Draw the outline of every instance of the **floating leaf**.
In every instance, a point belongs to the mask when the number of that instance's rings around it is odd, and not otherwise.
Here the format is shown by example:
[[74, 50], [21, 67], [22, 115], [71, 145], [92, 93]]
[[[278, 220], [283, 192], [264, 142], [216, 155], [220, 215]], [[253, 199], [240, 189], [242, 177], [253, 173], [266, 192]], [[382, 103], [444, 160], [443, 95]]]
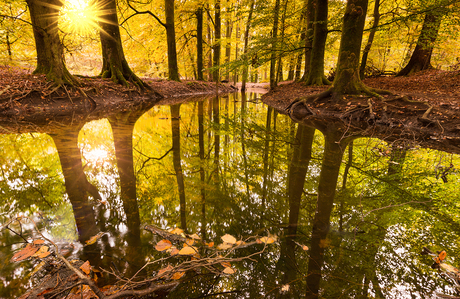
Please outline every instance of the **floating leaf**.
[[233, 247], [233, 245], [229, 243], [221, 243], [223, 244], [219, 244], [217, 247], [217, 249], [221, 250], [225, 250]]
[[39, 250], [33, 255], [32, 255], [33, 257], [44, 258], [46, 257], [51, 253], [47, 250], [49, 250], [49, 247], [44, 245], [42, 246], [41, 246]]
[[95, 242], [105, 233], [101, 232], [96, 235], [91, 237], [90, 239], [85, 242], [87, 246], [88, 245], [91, 245], [95, 243]]
[[221, 237], [221, 239], [222, 239], [224, 243], [235, 244], [237, 240], [236, 239], [236, 238], [231, 235], [227, 234]]
[[160, 269], [157, 275], [157, 277], [161, 277], [162, 276], [166, 273], [171, 271], [172, 269], [173, 271], [173, 267], [170, 265], [169, 264], [166, 268]]
[[195, 240], [200, 240], [201, 239], [195, 232], [194, 234], [189, 236], [191, 238]]
[[173, 274], [171, 278], [174, 280], [178, 280], [179, 279], [183, 276], [184, 276], [185, 272], [177, 272]]
[[284, 285], [281, 287], [281, 292], [288, 292], [290, 287], [290, 285], [288, 284]]
[[156, 244], [155, 249], [158, 251], [163, 251], [168, 249], [172, 247], [172, 243], [168, 240], [164, 240], [166, 239], [160, 241]]
[[177, 253], [180, 255], [194, 255], [197, 251], [197, 249], [195, 247], [191, 246], [185, 246]]
[[210, 243], [205, 244], [210, 248], [214, 247], [214, 242], [210, 242]]
[[228, 274], [233, 274], [237, 271], [233, 269], [234, 268], [226, 267], [223, 271], [223, 273]]
[[194, 244], [195, 240], [194, 242], [194, 239], [186, 239], [186, 244], [190, 246]]
[[30, 243], [25, 247], [25, 248], [15, 254], [11, 259], [12, 262], [16, 262], [21, 261], [30, 257], [38, 251], [41, 246]]
[[170, 253], [171, 257], [172, 256], [179, 254], [180, 251], [175, 247], [173, 246], [174, 247], [170, 249], [172, 249]]
[[89, 275], [91, 271], [91, 267], [89, 261], [86, 261], [82, 266], [81, 264], [80, 268], [85, 274]]
[[445, 259], [447, 255], [446, 251], [441, 251], [435, 260], [435, 262], [439, 264], [440, 263]]
[[304, 246], [303, 244], [302, 249], [305, 251], [309, 250], [309, 247], [305, 245]]
[[183, 230], [179, 228], [175, 228], [170, 231], [171, 234], [182, 235], [184, 234]]
[[231, 267], [231, 266], [230, 262], [221, 262], [221, 264], [222, 266], [228, 268], [226, 267]]
[[240, 240], [236, 242], [237, 247], [238, 246], [246, 244], [247, 243], [241, 240]]
[[35, 245], [40, 245], [45, 243], [45, 241], [41, 239], [36, 239], [38, 240], [34, 240], [33, 243]]
[[260, 241], [263, 243], [267, 244], [271, 244], [275, 242], [275, 240], [271, 237], [263, 237], [259, 239], [261, 240]]

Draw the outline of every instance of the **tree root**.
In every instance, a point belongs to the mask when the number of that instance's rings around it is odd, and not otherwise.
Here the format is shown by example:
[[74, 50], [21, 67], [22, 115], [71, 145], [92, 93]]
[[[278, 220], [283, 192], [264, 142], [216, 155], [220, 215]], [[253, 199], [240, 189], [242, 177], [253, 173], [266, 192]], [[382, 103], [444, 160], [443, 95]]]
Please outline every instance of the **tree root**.
[[300, 98], [296, 99], [287, 106], [285, 110], [291, 118], [295, 121], [299, 121], [307, 115], [310, 114], [310, 115], [315, 113], [309, 108], [308, 103], [313, 103], [328, 97], [332, 95], [333, 88], [329, 88], [329, 89], [321, 93], [310, 96]]

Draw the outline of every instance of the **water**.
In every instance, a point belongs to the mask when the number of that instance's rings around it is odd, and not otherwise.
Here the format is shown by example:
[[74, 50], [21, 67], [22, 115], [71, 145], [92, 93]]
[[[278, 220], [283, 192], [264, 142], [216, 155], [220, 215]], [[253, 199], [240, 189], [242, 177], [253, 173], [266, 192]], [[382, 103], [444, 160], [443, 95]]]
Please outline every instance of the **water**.
[[[185, 257], [151, 263], [143, 271], [137, 272], [144, 264], [170, 256], [153, 248], [162, 238], [143, 228], [148, 224], [163, 229], [182, 228], [190, 235], [195, 233], [203, 239], [199, 244], [215, 242], [213, 249], [199, 245], [200, 257], [216, 258], [216, 247], [226, 233], [251, 244], [235, 250], [225, 249], [219, 254], [233, 259], [231, 266], [235, 274], [221, 274], [227, 264], [205, 268], [198, 265], [187, 273], [186, 278], [168, 297], [192, 298], [214, 295], [223, 298], [300, 298], [317, 290], [323, 298], [433, 298], [439, 293], [454, 294], [454, 284], [441, 278], [440, 274], [431, 269], [432, 258], [420, 254], [423, 246], [447, 252], [447, 263], [458, 266], [459, 243], [459, 176], [456, 170], [460, 156], [416, 147], [404, 139], [390, 145], [379, 139], [362, 138], [340, 143], [330, 142], [318, 131], [295, 124], [287, 117], [260, 102], [258, 93], [249, 92], [245, 95], [231, 94], [218, 99], [213, 97], [171, 106], [155, 106], [146, 111], [128, 112], [84, 124], [79, 122], [18, 129], [23, 134], [4, 134], [0, 136], [1, 191], [0, 222], [5, 223], [13, 217], [22, 216], [22, 226], [15, 221], [0, 233], [1, 257], [0, 275], [3, 285], [0, 289], [0, 298], [16, 298], [44, 279], [45, 271], [30, 275], [40, 260], [36, 258], [15, 262], [9, 261], [27, 240], [49, 238], [61, 248], [74, 246], [68, 260], [76, 258], [125, 278], [135, 275], [138, 280], [150, 279], [168, 264], [178, 265], [190, 259]], [[117, 283], [114, 275], [100, 275], [100, 285]], [[276, 241], [268, 245], [254, 240], [266, 236]], [[94, 244], [86, 245], [86, 241], [101, 232]], [[36, 222], [42, 237], [25, 215]], [[184, 243], [176, 243], [180, 250]]]

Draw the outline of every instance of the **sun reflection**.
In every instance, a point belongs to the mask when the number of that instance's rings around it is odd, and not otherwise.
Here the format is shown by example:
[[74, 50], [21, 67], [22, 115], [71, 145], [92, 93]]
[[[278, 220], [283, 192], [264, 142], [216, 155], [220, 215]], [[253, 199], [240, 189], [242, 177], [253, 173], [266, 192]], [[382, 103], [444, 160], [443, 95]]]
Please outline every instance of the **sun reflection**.
[[60, 24], [63, 31], [67, 32], [71, 32], [83, 34], [88, 33], [99, 27], [98, 25], [100, 10], [97, 4], [96, 5], [97, 1], [85, 0], [66, 0], [62, 8], [60, 13], [61, 19]]
[[87, 161], [95, 162], [98, 162], [107, 160], [108, 156], [108, 152], [106, 150], [97, 148], [84, 153], [84, 156]]

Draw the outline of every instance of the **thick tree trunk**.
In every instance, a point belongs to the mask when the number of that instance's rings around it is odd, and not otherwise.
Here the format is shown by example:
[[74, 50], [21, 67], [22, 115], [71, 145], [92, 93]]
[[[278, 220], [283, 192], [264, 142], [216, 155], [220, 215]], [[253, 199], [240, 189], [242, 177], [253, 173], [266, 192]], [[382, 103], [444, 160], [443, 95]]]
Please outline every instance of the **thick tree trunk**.
[[277, 40], [278, 36], [279, 18], [280, 0], [275, 0], [274, 13], [274, 17], [272, 33], [271, 53], [270, 66], [270, 89], [274, 89], [277, 85], [276, 78], [276, 60], [278, 48], [278, 44]]
[[311, 55], [309, 63], [309, 74], [306, 81], [306, 85], [318, 85], [331, 84], [326, 78], [324, 74], [324, 62], [325, 48], [328, 30], [327, 28], [328, 8], [328, 0], [317, 0], [315, 10], [316, 10], [315, 14], [314, 31], [312, 48]]
[[249, 11], [248, 18], [246, 25], [244, 36], [244, 47], [243, 51], [244, 63], [243, 68], [242, 83], [241, 90], [243, 93], [246, 89], [246, 84], [248, 77], [248, 68], [249, 68], [247, 55], [248, 51], [249, 36], [252, 18], [253, 12], [254, 10], [255, 0], [251, 0]]
[[443, 15], [435, 12], [431, 12], [426, 14], [420, 35], [413, 53], [409, 62], [396, 76], [405, 76], [420, 71], [433, 68], [431, 64], [431, 58], [435, 42], [437, 38], [441, 23]]
[[128, 81], [141, 88], [149, 87], [139, 78], [138, 78], [130, 68], [125, 58], [122, 45], [116, 8], [116, 0], [110, 0], [104, 1], [100, 0], [101, 9], [106, 13], [101, 15], [99, 23], [100, 27], [100, 36], [103, 60], [103, 64], [100, 76], [103, 78], [111, 78], [113, 82], [128, 86]]
[[174, 9], [174, 0], [165, 0], [165, 10], [166, 28], [167, 40], [168, 62], [168, 79], [175, 81], [180, 81], [178, 68], [176, 47], [175, 32]]
[[204, 69], [203, 60], [203, 7], [200, 6], [196, 11], [195, 13], [197, 18], [197, 80], [201, 80], [200, 81], [204, 80], [203, 73], [203, 67]]
[[49, 80], [53, 81], [58, 85], [67, 84], [72, 86], [79, 83], [69, 72], [66, 68], [63, 47], [59, 36], [58, 27], [58, 23], [59, 11], [63, 4], [60, 0], [48, 0], [44, 1], [32, 0], [26, 0], [30, 13], [31, 21], [33, 25], [33, 31], [35, 40], [37, 56], [37, 66], [34, 73], [45, 74]]
[[336, 75], [333, 84], [333, 92], [336, 94], [360, 94], [370, 92], [362, 82], [359, 75], [359, 60], [361, 48], [365, 19], [367, 11], [368, 0], [348, 0], [343, 22], [342, 34]]
[[359, 75], [360, 73], [360, 78], [364, 79], [365, 68], [367, 63], [368, 55], [372, 46], [373, 41], [379, 24], [380, 16], [379, 10], [380, 4], [380, 0], [375, 0], [374, 7], [373, 18], [373, 22], [371, 30], [369, 34], [369, 37], [365, 47], [363, 51], [363, 54], [360, 66]]
[[221, 15], [220, 0], [215, 0], [215, 16], [214, 20], [215, 38], [213, 48], [213, 65], [214, 69], [213, 74], [213, 81], [215, 82], [219, 82], [219, 71], [220, 61], [221, 43], [220, 38], [221, 40]]

